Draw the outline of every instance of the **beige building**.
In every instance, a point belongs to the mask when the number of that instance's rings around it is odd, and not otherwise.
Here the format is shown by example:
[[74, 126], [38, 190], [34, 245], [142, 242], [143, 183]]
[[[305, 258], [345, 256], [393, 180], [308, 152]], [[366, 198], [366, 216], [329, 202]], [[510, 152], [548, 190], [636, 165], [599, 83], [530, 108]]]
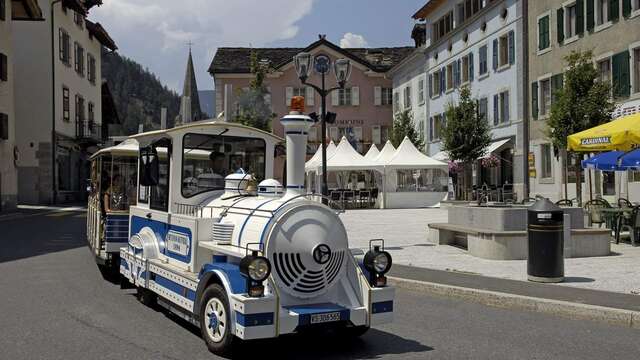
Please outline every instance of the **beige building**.
[[16, 159], [17, 155], [16, 146], [16, 120], [14, 106], [16, 99], [14, 92], [15, 80], [14, 66], [16, 62], [12, 41], [17, 22], [29, 22], [42, 20], [42, 12], [35, 0], [0, 0], [0, 212], [14, 209], [17, 203], [17, 176]]
[[16, 143], [20, 156], [17, 163], [19, 180], [18, 199], [21, 203], [36, 204], [79, 201], [85, 197], [85, 182], [88, 177], [88, 157], [105, 138], [102, 99], [104, 95], [101, 73], [101, 59], [103, 48], [114, 51], [118, 48], [101, 25], [85, 19], [90, 9], [102, 2], [94, 0], [65, 0], [59, 1], [37, 0], [44, 13], [45, 20], [39, 23], [19, 24], [13, 37], [15, 55], [20, 61], [15, 64], [16, 77], [22, 80], [15, 84], [16, 103], [15, 111], [18, 121], [16, 125]]
[[[544, 133], [555, 89], [562, 87], [565, 65], [564, 57], [574, 50], [592, 50], [594, 54], [594, 65], [599, 70], [601, 80], [611, 82], [616, 106], [614, 117], [640, 112], [640, 0], [537, 0], [528, 2], [529, 34], [529, 46], [530, 116], [530, 195], [539, 194], [555, 200], [565, 197], [562, 179], [562, 164], [555, 158], [553, 149]], [[595, 192], [614, 200], [617, 196], [628, 197], [635, 194], [637, 201], [640, 191], [640, 176], [632, 174], [628, 183], [627, 174], [601, 173], [593, 173]], [[575, 198], [575, 176], [569, 176], [568, 194], [568, 198]], [[584, 186], [583, 200], [589, 196], [588, 186]]]

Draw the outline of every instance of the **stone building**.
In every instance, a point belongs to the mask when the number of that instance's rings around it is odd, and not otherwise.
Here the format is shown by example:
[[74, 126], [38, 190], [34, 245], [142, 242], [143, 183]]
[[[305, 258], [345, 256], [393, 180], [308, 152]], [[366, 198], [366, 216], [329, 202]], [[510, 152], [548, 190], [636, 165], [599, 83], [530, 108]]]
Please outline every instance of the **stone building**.
[[20, 155], [16, 145], [16, 125], [15, 106], [16, 96], [14, 90], [16, 83], [16, 73], [14, 69], [17, 61], [12, 40], [18, 23], [24, 22], [26, 24], [42, 20], [42, 12], [36, 0], [0, 0], [0, 212], [14, 209], [17, 203], [18, 185], [16, 164]]

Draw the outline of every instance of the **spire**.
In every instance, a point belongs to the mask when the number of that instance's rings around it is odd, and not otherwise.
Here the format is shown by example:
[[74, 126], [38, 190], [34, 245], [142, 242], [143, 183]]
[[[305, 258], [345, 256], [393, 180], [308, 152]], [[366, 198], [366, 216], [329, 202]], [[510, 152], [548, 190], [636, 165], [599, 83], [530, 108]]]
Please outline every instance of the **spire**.
[[192, 43], [189, 41], [189, 53], [185, 77], [182, 98], [181, 100], [180, 123], [188, 123], [194, 121], [200, 120], [202, 116], [198, 94], [198, 90], [197, 86], [192, 57], [191, 48]]

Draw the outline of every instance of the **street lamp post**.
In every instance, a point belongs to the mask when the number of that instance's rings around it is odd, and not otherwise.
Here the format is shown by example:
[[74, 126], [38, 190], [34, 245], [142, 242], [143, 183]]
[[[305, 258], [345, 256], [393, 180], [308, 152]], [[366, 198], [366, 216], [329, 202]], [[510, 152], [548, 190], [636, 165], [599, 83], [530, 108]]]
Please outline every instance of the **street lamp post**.
[[[350, 76], [351, 70], [351, 64], [349, 59], [337, 59], [333, 65], [338, 86], [326, 89], [325, 77], [331, 69], [331, 59], [326, 55], [322, 54], [316, 55], [313, 59], [314, 70], [321, 75], [321, 85], [317, 86], [307, 82], [311, 67], [312, 58], [310, 53], [303, 52], [298, 54], [294, 58], [294, 65], [299, 78], [302, 84], [312, 87], [321, 96], [321, 127], [322, 137], [321, 141], [322, 151], [322, 180], [321, 187], [322, 195], [326, 197], [328, 195], [327, 180], [326, 138], [326, 121], [327, 117], [326, 104], [326, 98], [331, 92], [339, 89], [343, 89]], [[326, 198], [323, 198], [323, 203], [327, 203]]]

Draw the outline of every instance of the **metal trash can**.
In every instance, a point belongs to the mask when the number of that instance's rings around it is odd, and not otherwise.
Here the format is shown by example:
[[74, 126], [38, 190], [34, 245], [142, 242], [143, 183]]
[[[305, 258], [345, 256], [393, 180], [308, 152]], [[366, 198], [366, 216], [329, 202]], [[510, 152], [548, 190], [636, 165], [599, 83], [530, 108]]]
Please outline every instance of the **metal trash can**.
[[528, 257], [527, 266], [528, 280], [538, 282], [562, 282], [564, 279], [564, 255], [563, 210], [548, 199], [541, 198], [528, 208]]

